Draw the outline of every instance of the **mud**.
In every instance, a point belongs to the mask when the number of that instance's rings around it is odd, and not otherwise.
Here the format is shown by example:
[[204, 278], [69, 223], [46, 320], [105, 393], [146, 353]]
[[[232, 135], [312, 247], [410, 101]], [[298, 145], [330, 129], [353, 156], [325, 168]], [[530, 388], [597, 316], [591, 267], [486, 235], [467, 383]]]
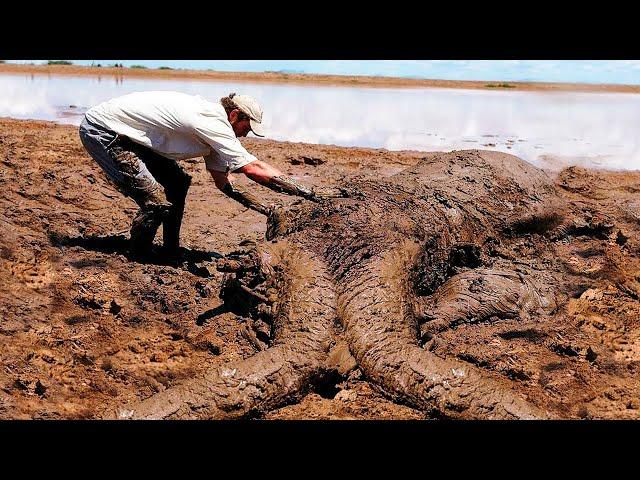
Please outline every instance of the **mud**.
[[82, 149], [75, 128], [45, 122], [0, 121], [0, 233], [0, 336], [3, 369], [0, 373], [0, 418], [204, 418], [237, 417], [292, 418], [638, 418], [639, 303], [640, 285], [637, 232], [640, 227], [640, 174], [566, 169], [552, 176], [508, 155], [476, 150], [439, 154], [343, 148], [248, 139], [243, 141], [252, 152], [309, 185], [344, 188], [349, 197], [316, 205], [275, 194], [260, 186], [253, 187], [263, 199], [283, 205], [274, 242], [265, 242], [266, 219], [217, 193], [201, 161], [185, 163], [192, 180], [181, 237], [186, 261], [177, 267], [158, 259], [139, 264], [126, 256], [126, 232], [137, 207], [114, 190]]

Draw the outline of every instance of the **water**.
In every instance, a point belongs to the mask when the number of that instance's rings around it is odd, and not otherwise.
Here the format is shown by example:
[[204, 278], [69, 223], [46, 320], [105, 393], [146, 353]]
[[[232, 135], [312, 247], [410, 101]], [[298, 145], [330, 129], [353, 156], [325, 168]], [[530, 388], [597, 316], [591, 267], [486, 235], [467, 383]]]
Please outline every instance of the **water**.
[[307, 86], [280, 84], [142, 79], [107, 76], [89, 76], [79, 77], [20, 74], [0, 74], [0, 115], [13, 118], [53, 120], [62, 123], [78, 125], [87, 108], [113, 97], [140, 90], [176, 90], [216, 100], [233, 91], [254, 96], [262, 103], [265, 112], [264, 123], [270, 139], [278, 140], [404, 150], [440, 151], [476, 148], [499, 150], [516, 155], [538, 166], [554, 168], [570, 165], [618, 169], [640, 169], [640, 144], [637, 133], [640, 128], [640, 95], [614, 93], [529, 92], [449, 89], [416, 89]]

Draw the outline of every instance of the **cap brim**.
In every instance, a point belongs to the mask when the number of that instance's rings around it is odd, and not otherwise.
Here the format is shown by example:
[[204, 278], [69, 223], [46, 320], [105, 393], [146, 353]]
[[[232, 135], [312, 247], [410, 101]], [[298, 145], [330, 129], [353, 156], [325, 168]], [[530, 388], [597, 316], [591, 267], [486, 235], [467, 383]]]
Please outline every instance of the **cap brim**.
[[260, 137], [264, 137], [265, 135], [262, 125], [252, 119], [250, 119], [250, 124], [251, 130], [255, 135]]

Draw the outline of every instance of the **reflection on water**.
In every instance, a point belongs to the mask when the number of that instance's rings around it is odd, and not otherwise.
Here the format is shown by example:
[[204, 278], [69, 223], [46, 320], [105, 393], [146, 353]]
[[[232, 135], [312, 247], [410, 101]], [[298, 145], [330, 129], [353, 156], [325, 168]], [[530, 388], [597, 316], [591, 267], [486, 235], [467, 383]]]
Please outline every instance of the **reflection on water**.
[[140, 90], [173, 90], [200, 95], [215, 100], [233, 91], [254, 96], [263, 104], [269, 139], [404, 150], [408, 149], [429, 151], [478, 148], [493, 149], [515, 154], [539, 166], [554, 167], [575, 164], [594, 167], [632, 169], [640, 169], [640, 149], [637, 132], [640, 125], [640, 95], [554, 92], [550, 93], [443, 89], [385, 89], [287, 85], [277, 84], [143, 79], [130, 79], [117, 76], [73, 77], [49, 75], [5, 75], [0, 75], [0, 116], [51, 120], [78, 125], [86, 109], [109, 98]]

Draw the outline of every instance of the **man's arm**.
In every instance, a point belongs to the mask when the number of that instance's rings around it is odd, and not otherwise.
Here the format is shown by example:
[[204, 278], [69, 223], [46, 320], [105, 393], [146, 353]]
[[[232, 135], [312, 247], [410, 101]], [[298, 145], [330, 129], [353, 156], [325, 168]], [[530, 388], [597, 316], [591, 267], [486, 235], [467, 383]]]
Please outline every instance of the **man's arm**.
[[320, 202], [321, 198], [313, 189], [299, 183], [290, 177], [283, 174], [283, 172], [263, 161], [256, 160], [234, 171], [243, 173], [252, 180], [277, 192], [301, 197], [316, 202]]
[[255, 180], [259, 183], [279, 193], [285, 193], [290, 195], [299, 196], [315, 202], [320, 202], [320, 198], [313, 189], [310, 188], [297, 182], [293, 179], [284, 175], [279, 175], [277, 176], [271, 177], [266, 180]]
[[[214, 128], [218, 123], [209, 121], [205, 116], [196, 116], [193, 122], [196, 135], [209, 145], [216, 152], [204, 157], [207, 166], [216, 164], [223, 165], [232, 165], [237, 159], [244, 160], [251, 156], [251, 162], [232, 171], [243, 173], [252, 180], [277, 192], [298, 196], [317, 202], [321, 202], [321, 197], [311, 189], [295, 181], [276, 168], [263, 161], [258, 160], [245, 149], [235, 135], [233, 130], [226, 128]], [[238, 192], [235, 186], [227, 187], [228, 180], [223, 179], [214, 169], [208, 168], [215, 178], [214, 173], [222, 179], [216, 184], [223, 192], [247, 206], [255, 210], [254, 206], [249, 206], [246, 192]]]
[[234, 185], [230, 182], [228, 173], [215, 171], [216, 170], [209, 169], [217, 188], [223, 192], [226, 195], [242, 204], [244, 206], [267, 216], [271, 215], [271, 209], [259, 201], [255, 196], [239, 187]]

